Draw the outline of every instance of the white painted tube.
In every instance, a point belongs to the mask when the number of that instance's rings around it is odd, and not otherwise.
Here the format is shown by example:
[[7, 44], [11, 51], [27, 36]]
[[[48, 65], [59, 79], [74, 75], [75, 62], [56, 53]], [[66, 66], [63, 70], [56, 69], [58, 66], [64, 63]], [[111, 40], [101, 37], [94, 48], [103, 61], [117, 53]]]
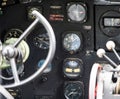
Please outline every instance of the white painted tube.
[[5, 97], [8, 99], [14, 99], [14, 97], [4, 88], [1, 84], [0, 86], [0, 93]]

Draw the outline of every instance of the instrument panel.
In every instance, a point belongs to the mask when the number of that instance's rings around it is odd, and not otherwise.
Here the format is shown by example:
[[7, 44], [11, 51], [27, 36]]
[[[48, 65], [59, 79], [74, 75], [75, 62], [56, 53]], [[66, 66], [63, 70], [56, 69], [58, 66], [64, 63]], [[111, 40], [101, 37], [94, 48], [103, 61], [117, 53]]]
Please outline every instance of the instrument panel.
[[[8, 89], [13, 95], [18, 93], [19, 95], [13, 96], [17, 99], [59, 99], [73, 99], [77, 99], [81, 98], [83, 99], [87, 99], [88, 95], [88, 85], [89, 75], [90, 69], [92, 65], [92, 62], [89, 63], [85, 62], [91, 60], [92, 54], [91, 54], [94, 50], [94, 34], [93, 29], [94, 31], [93, 20], [93, 3], [86, 1], [76, 1], [76, 2], [69, 0], [63, 1], [57, 0], [24, 0], [16, 1], [12, 3], [13, 0], [11, 0], [11, 4], [7, 2], [3, 5], [4, 0], [1, 4], [1, 10], [3, 14], [0, 15], [0, 25], [1, 39], [3, 43], [10, 38], [18, 38], [25, 29], [35, 18], [35, 17], [31, 15], [32, 10], [36, 10], [43, 14], [53, 27], [56, 36], [57, 44], [56, 53], [54, 59], [48, 67], [41, 76], [30, 83], [26, 85], [22, 86], [18, 88]], [[38, 24], [34, 31], [25, 39], [29, 47], [30, 51], [29, 56], [22, 71], [20, 75], [21, 79], [25, 78], [31, 74], [39, 68], [43, 63], [48, 51], [49, 47], [49, 39], [47, 33], [41, 24]], [[9, 68], [2, 71], [5, 77], [11, 77]], [[3, 83], [7, 83], [7, 81], [3, 81]], [[88, 14], [91, 13], [91, 16]]]
[[[0, 36], [3, 43], [11, 41], [11, 38], [18, 38], [35, 18], [31, 13], [33, 10], [37, 10], [39, 12], [49, 21], [52, 26], [55, 33], [56, 39], [56, 52], [53, 60], [44, 71], [42, 75], [33, 81], [29, 83], [18, 88], [8, 89], [9, 92], [17, 99], [88, 99], [89, 79], [90, 73], [92, 66], [95, 62], [101, 61], [105, 62], [107, 60], [98, 59], [95, 51], [99, 48], [105, 48], [105, 43], [110, 40], [115, 41], [118, 46], [116, 49], [120, 52], [119, 41], [120, 11], [120, 7], [111, 3], [107, 4], [100, 0], [63, 0], [65, 1], [57, 0], [1, 0], [0, 3], [1, 7], [0, 8]], [[22, 48], [24, 53], [26, 50], [25, 59], [25, 63], [24, 67], [20, 67], [20, 78], [22, 79], [26, 78], [34, 72], [39, 68], [40, 68], [44, 61], [48, 52], [49, 46], [49, 41], [48, 34], [42, 25], [38, 24], [34, 31], [27, 37], [23, 41], [27, 43], [22, 43]], [[0, 82], [6, 84], [7, 84], [9, 79], [12, 77], [10, 69], [3, 65], [4, 69], [2, 69], [2, 74], [7, 80]], [[115, 61], [113, 54], [106, 49], [107, 53], [112, 56]], [[1, 95], [1, 99], [5, 99]]]

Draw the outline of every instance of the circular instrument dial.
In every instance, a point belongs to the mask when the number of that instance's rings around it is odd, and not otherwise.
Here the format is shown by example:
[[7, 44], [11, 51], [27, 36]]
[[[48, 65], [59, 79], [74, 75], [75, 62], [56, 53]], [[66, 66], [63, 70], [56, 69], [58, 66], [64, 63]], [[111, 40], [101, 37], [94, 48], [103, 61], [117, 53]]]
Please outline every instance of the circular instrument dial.
[[[52, 71], [52, 64], [50, 62], [47, 67], [43, 72], [44, 73], [48, 73]], [[40, 68], [43, 64], [45, 61], [44, 59], [43, 59], [39, 61], [38, 64], [38, 68]]]
[[22, 30], [18, 29], [10, 29], [7, 33], [4, 38], [4, 42], [5, 41], [11, 38], [19, 38], [20, 36], [23, 32]]
[[69, 33], [65, 35], [63, 41], [63, 45], [64, 49], [70, 52], [70, 53], [74, 53], [74, 52], [78, 51], [81, 46], [81, 37], [75, 33]]
[[86, 8], [85, 4], [79, 3], [68, 3], [68, 7], [67, 11], [68, 17], [69, 19], [67, 20], [78, 22], [83, 22], [84, 21], [85, 23], [86, 19]]
[[65, 87], [64, 91], [64, 95], [66, 99], [83, 99], [83, 87], [82, 89], [83, 85], [82, 87], [81, 83], [77, 82], [72, 82], [68, 83]]
[[41, 34], [37, 35], [34, 39], [34, 45], [38, 47], [39, 48], [44, 49], [48, 49], [49, 47], [49, 39], [48, 34]]
[[106, 36], [110, 37], [114, 37], [119, 35], [120, 27], [119, 29], [120, 25], [120, 18], [119, 20], [120, 15], [119, 11], [109, 11], [105, 12], [103, 15], [99, 15], [101, 16], [99, 22], [99, 24], [101, 32], [103, 32]]
[[83, 71], [82, 62], [80, 59], [76, 58], [68, 58], [64, 60], [63, 67], [63, 71], [65, 76], [71, 79], [72, 78], [76, 78], [81, 76]]

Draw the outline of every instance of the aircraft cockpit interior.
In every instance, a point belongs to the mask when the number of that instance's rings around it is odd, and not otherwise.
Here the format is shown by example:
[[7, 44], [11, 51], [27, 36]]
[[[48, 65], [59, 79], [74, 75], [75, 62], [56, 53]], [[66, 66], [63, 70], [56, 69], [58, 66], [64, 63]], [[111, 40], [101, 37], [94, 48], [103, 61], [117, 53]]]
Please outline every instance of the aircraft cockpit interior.
[[120, 99], [120, 34], [120, 0], [0, 0], [0, 99]]

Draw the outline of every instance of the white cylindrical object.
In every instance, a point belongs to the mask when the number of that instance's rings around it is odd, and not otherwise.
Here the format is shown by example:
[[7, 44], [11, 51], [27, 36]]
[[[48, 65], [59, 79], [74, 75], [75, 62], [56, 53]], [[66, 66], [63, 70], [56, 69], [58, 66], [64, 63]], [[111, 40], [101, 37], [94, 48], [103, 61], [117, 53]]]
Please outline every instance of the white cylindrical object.
[[14, 98], [4, 87], [0, 85], [0, 93], [5, 97], [7, 98], [5, 99], [14, 99]]
[[110, 50], [111, 50], [115, 48], [115, 43], [112, 41], [108, 41], [106, 44], [107, 49]]
[[103, 58], [103, 57], [105, 54], [106, 53], [104, 49], [100, 48], [102, 49], [98, 49], [97, 51], [97, 55], [99, 58]]

